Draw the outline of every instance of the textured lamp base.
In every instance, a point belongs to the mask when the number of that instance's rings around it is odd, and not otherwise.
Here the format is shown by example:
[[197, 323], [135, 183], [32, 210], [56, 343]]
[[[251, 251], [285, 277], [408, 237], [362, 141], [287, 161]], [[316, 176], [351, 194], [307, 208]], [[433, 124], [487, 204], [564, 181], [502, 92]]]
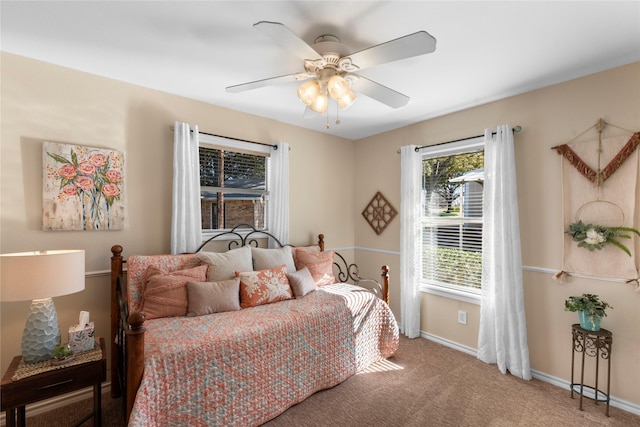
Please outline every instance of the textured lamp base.
[[35, 363], [45, 361], [51, 359], [53, 351], [60, 340], [60, 332], [57, 315], [53, 301], [51, 298], [33, 300], [30, 307], [30, 313], [25, 326], [22, 339], [22, 357], [26, 363]]

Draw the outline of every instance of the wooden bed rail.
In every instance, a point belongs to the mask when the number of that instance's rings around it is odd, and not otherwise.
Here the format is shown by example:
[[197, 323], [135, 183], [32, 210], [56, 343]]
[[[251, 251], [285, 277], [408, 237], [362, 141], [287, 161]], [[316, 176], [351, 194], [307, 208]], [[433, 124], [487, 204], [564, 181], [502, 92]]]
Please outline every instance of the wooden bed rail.
[[124, 261], [122, 255], [123, 247], [115, 244], [111, 249], [112, 254], [111, 261], [111, 341], [112, 345], [111, 358], [111, 394], [113, 398], [120, 397], [124, 388], [123, 404], [126, 416], [126, 422], [128, 423], [136, 392], [142, 379], [144, 368], [144, 335], [145, 329], [143, 325], [145, 317], [143, 312], [128, 313], [128, 307], [125, 301], [120, 300], [126, 293], [126, 283], [123, 273], [123, 267]]
[[118, 359], [118, 346], [117, 342], [118, 320], [117, 287], [117, 283], [123, 270], [123, 260], [122, 255], [123, 247], [119, 245], [114, 245], [111, 249], [112, 254], [111, 261], [111, 276], [110, 280], [111, 284], [110, 294], [111, 306], [111, 360], [112, 364], [111, 371], [111, 397], [119, 397], [121, 393], [117, 369], [115, 364]]

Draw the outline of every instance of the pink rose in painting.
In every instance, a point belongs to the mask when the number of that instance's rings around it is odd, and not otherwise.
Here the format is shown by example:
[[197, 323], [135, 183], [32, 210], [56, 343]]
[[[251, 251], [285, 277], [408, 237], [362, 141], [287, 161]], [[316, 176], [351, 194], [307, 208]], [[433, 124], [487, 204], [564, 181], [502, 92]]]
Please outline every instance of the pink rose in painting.
[[58, 170], [58, 174], [62, 177], [67, 179], [71, 179], [75, 177], [77, 173], [76, 169], [74, 165], [69, 163], [63, 166]]
[[117, 185], [115, 184], [107, 184], [103, 186], [102, 191], [105, 196], [110, 197], [114, 197], [119, 195], [120, 191]]
[[95, 166], [89, 162], [88, 161], [84, 161], [79, 164], [78, 169], [82, 174], [87, 175], [91, 175], [95, 173]]
[[120, 172], [116, 170], [112, 169], [106, 172], [106, 175], [110, 182], [114, 183], [119, 182], [123, 179]]
[[76, 185], [82, 189], [82, 190], [87, 191], [92, 190], [94, 187], [94, 181], [90, 178], [81, 176], [76, 179]]
[[89, 160], [95, 167], [100, 168], [104, 166], [107, 162], [107, 157], [103, 154], [98, 153], [96, 154], [92, 154], [89, 158]]
[[70, 196], [74, 196], [77, 195], [77, 187], [71, 184], [69, 184], [62, 188], [63, 193]]

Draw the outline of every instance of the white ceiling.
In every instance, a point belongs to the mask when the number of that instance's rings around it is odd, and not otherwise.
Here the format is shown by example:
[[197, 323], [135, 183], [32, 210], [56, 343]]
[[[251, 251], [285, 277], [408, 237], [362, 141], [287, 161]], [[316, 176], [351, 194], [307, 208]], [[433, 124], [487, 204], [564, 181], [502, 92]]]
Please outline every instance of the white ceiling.
[[[357, 139], [431, 118], [640, 60], [640, 1], [461, 2], [409, 1], [316, 1], [203, 1], [12, 2], [2, 1], [0, 5], [1, 23], [1, 50], [214, 104], [295, 125], [352, 139]], [[254, 23], [262, 20], [281, 22], [310, 44], [321, 34], [335, 34], [353, 52], [424, 29], [437, 39], [436, 52], [362, 70], [359, 74], [411, 97], [409, 103], [400, 109], [393, 109], [361, 95], [352, 107], [340, 113], [341, 124], [335, 125], [335, 111], [329, 117], [329, 130], [325, 125], [328, 117], [303, 118], [305, 107], [296, 97], [296, 82], [239, 93], [226, 93], [225, 86], [303, 71], [301, 60], [252, 27]], [[214, 130], [214, 124], [197, 123], [203, 131]]]

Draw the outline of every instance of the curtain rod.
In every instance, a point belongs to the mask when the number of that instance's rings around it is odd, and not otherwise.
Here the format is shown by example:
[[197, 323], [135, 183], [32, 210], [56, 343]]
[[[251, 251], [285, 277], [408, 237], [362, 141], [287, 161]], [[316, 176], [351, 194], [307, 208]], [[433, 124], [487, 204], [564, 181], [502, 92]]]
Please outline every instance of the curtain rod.
[[[475, 135], [477, 136], [473, 136], [459, 139], [450, 141], [443, 142], [431, 145], [420, 146], [415, 148], [416, 153], [417, 152], [424, 148], [432, 147], [451, 143], [463, 141], [477, 138], [485, 136], [483, 135]], [[512, 132], [514, 133], [518, 133], [522, 130], [521, 126], [517, 125], [512, 128]], [[492, 136], [496, 134], [496, 132], [492, 132]]]
[[[275, 151], [279, 147], [275, 144], [271, 144], [259, 142], [252, 141], [236, 138], [219, 135], [200, 131], [197, 133], [210, 136], [217, 137], [243, 142], [266, 146], [272, 147]], [[175, 128], [172, 124], [172, 126], [170, 126], [170, 130], [174, 132]], [[194, 130], [190, 130], [191, 133]]]

